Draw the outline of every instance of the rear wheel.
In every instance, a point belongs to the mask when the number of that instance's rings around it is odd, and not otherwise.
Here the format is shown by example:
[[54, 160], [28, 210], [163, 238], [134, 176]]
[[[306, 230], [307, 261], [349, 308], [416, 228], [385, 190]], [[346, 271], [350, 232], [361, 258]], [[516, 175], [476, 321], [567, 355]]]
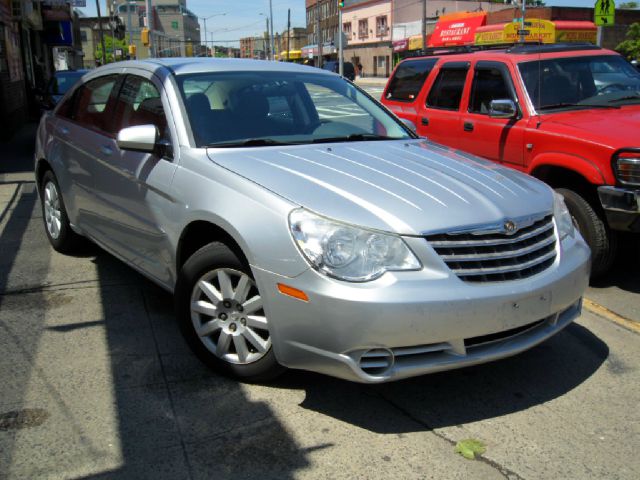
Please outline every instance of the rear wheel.
[[77, 249], [80, 243], [82, 238], [72, 230], [69, 221], [59, 185], [55, 176], [51, 170], [47, 170], [43, 176], [40, 190], [44, 224], [46, 233], [50, 243], [56, 251], [63, 253], [71, 253]]
[[615, 259], [618, 243], [617, 232], [610, 230], [604, 218], [579, 194], [572, 190], [561, 188], [555, 190], [563, 196], [568, 209], [573, 219], [574, 223], [589, 246], [592, 253], [592, 270], [591, 277], [595, 278], [607, 272], [611, 267]]
[[270, 326], [262, 305], [262, 299], [249, 267], [241, 262], [228, 247], [220, 243], [212, 243], [200, 249], [189, 258], [181, 270], [175, 297], [177, 313], [184, 336], [194, 352], [206, 365], [223, 374], [251, 382], [267, 381], [276, 377], [285, 369], [277, 363], [272, 348]]

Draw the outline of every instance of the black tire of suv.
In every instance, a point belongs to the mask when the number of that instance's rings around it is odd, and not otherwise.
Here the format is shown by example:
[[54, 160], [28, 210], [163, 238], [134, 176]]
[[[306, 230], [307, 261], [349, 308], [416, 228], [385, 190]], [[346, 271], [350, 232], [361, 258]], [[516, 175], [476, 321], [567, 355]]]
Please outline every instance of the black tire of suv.
[[249, 266], [240, 260], [224, 243], [214, 242], [199, 249], [186, 261], [179, 274], [174, 297], [176, 313], [183, 336], [194, 353], [206, 366], [219, 373], [249, 383], [260, 383], [272, 380], [282, 374], [287, 369], [278, 364], [272, 346], [264, 357], [252, 363], [243, 365], [230, 363], [217, 357], [207, 349], [198, 336], [191, 320], [191, 295], [197, 281], [208, 272], [221, 268], [230, 268], [246, 274], [253, 280], [253, 276]]
[[615, 259], [618, 245], [618, 238], [615, 231], [610, 230], [606, 222], [582, 196], [574, 191], [562, 188], [555, 189], [556, 191], [563, 196], [568, 209], [581, 234], [591, 249], [592, 257], [592, 265], [591, 278], [594, 279], [606, 273], [611, 267]]
[[[40, 202], [42, 211], [44, 227], [48, 240], [54, 249], [59, 252], [65, 254], [70, 254], [78, 251], [83, 241], [83, 237], [75, 233], [70, 225], [65, 205], [60, 188], [54, 173], [49, 169], [43, 175], [40, 187]], [[56, 238], [52, 237], [47, 227], [44, 202], [45, 198], [45, 187], [48, 183], [52, 183], [56, 190], [59, 198], [60, 220], [60, 235]]]

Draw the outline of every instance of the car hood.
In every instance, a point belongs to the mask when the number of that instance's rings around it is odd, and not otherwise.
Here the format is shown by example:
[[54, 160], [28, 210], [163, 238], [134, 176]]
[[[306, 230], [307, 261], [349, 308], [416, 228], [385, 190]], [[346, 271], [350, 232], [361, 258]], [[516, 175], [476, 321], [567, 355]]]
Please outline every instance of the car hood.
[[543, 115], [539, 117], [542, 122], [542, 128], [554, 133], [564, 133], [603, 145], [607, 145], [615, 149], [626, 147], [639, 146], [638, 133], [640, 126], [640, 105], [623, 106], [619, 109], [597, 109], [581, 110]]
[[422, 140], [397, 140], [277, 147], [229, 149], [207, 149], [212, 161], [266, 188], [296, 204], [328, 217], [361, 226], [408, 235], [439, 232], [551, 212], [553, 200], [549, 187], [534, 178], [458, 151]]

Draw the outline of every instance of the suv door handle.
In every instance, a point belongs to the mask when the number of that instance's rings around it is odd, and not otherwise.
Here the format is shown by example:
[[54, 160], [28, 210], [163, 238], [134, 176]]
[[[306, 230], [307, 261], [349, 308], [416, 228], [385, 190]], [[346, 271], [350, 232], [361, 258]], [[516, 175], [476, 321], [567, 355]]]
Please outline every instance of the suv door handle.
[[100, 152], [101, 150], [102, 154], [109, 156], [112, 155], [113, 151], [111, 147], [106, 145], [104, 145], [100, 147]]
[[428, 126], [429, 124], [429, 119], [426, 117], [422, 117], [421, 120], [421, 124], [424, 126]]
[[466, 131], [470, 132], [474, 130], [474, 124], [470, 122], [464, 122], [464, 126], [463, 127], [464, 131]]

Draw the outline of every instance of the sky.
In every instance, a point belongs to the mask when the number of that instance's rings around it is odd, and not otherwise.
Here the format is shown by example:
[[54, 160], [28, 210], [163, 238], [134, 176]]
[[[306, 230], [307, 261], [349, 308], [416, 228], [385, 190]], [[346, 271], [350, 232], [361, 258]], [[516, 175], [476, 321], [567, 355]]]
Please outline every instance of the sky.
[[[225, 15], [215, 16], [207, 21], [207, 32], [208, 40], [213, 39], [219, 45], [238, 46], [238, 38], [259, 35], [266, 29], [265, 16], [269, 14], [269, 0], [187, 0], [187, 6], [196, 16], [205, 17], [216, 14], [225, 13]], [[272, 0], [274, 24], [274, 33], [286, 30], [287, 22], [287, 9], [291, 8], [291, 27], [306, 27], [306, 21], [305, 4], [304, 0]], [[593, 7], [596, 0], [546, 0], [546, 6], [552, 6]], [[87, 0], [87, 7], [78, 9], [88, 16], [96, 16], [95, 0]], [[106, 0], [100, 0], [102, 14], [106, 11]], [[204, 37], [203, 25], [201, 20], [201, 36]], [[623, 0], [618, 0], [618, 4]]]
[[[209, 40], [214, 39], [218, 45], [239, 46], [238, 38], [263, 34], [266, 28], [266, 19], [265, 15], [269, 16], [269, 0], [236, 0], [232, 1], [212, 0], [187, 0], [186, 7], [199, 17], [208, 17], [215, 14], [226, 13], [207, 20], [207, 35]], [[274, 28], [274, 34], [287, 29], [287, 9], [291, 8], [291, 27], [306, 27], [305, 0], [272, 0]], [[95, 0], [86, 0], [87, 8], [77, 8], [87, 16], [96, 16]], [[106, 0], [99, 0], [102, 14], [106, 13]], [[202, 40], [204, 40], [203, 21], [200, 22]]]

